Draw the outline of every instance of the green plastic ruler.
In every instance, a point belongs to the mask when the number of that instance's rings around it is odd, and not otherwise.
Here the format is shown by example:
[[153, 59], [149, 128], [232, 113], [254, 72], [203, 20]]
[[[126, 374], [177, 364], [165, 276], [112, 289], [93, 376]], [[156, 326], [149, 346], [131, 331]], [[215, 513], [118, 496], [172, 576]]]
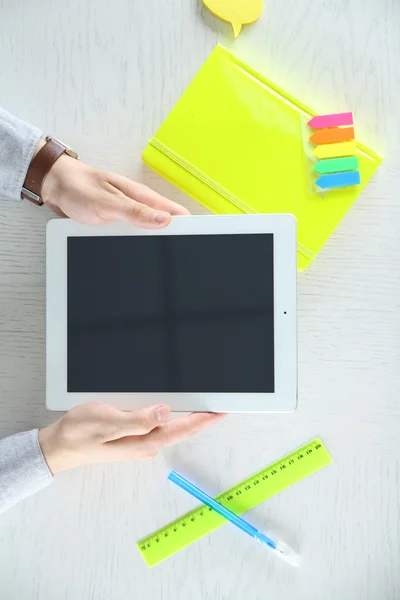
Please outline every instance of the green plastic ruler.
[[[316, 438], [312, 441], [216, 497], [216, 500], [236, 514], [241, 515], [278, 493], [327, 465], [331, 462], [331, 458], [320, 439]], [[148, 566], [153, 566], [228, 522], [223, 517], [204, 505], [200, 506], [137, 543], [138, 548]]]

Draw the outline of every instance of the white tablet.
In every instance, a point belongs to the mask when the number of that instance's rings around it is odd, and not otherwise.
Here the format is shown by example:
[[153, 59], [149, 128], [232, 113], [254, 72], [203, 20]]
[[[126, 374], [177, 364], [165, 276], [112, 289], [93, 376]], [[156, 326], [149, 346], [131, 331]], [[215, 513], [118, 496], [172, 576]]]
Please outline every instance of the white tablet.
[[153, 403], [166, 403], [175, 411], [256, 412], [295, 410], [297, 399], [296, 278], [296, 222], [292, 215], [188, 216], [173, 217], [171, 224], [163, 230], [147, 230], [120, 223], [99, 227], [87, 226], [65, 219], [51, 220], [47, 228], [47, 349], [46, 404], [50, 410], [67, 410], [78, 404], [94, 401], [104, 401], [123, 409], [131, 409]]

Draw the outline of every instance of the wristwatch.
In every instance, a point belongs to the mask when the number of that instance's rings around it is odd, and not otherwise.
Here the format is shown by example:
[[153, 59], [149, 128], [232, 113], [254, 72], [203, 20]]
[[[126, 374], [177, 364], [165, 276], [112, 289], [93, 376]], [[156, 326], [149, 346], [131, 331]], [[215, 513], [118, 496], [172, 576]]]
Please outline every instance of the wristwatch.
[[32, 160], [28, 169], [24, 183], [21, 192], [22, 199], [26, 199], [39, 206], [44, 205], [41, 195], [43, 183], [49, 171], [58, 158], [64, 153], [75, 159], [79, 159], [78, 154], [69, 148], [61, 141], [51, 136], [45, 136], [46, 144], [43, 146]]

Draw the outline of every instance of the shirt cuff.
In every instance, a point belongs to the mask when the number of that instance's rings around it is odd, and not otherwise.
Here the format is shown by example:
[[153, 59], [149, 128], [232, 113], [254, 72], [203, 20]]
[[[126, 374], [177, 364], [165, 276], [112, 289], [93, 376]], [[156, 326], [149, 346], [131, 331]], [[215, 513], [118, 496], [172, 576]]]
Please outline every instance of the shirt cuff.
[[0, 440], [0, 512], [4, 511], [23, 499], [35, 493], [50, 484], [53, 478], [42, 452], [38, 440], [38, 429], [16, 434]]
[[0, 108], [0, 196], [13, 200], [21, 200], [21, 192], [28, 168], [42, 133], [38, 128], [28, 124]]

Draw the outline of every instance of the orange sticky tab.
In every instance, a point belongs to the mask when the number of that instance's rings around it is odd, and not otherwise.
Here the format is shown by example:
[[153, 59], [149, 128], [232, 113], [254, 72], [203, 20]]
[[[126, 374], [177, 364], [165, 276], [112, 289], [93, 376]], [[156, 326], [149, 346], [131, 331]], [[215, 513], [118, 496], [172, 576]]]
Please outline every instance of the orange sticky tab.
[[347, 127], [345, 128], [335, 128], [318, 130], [313, 133], [310, 137], [310, 141], [316, 144], [323, 144], [339, 142], [354, 140], [355, 136], [354, 131], [354, 127]]

